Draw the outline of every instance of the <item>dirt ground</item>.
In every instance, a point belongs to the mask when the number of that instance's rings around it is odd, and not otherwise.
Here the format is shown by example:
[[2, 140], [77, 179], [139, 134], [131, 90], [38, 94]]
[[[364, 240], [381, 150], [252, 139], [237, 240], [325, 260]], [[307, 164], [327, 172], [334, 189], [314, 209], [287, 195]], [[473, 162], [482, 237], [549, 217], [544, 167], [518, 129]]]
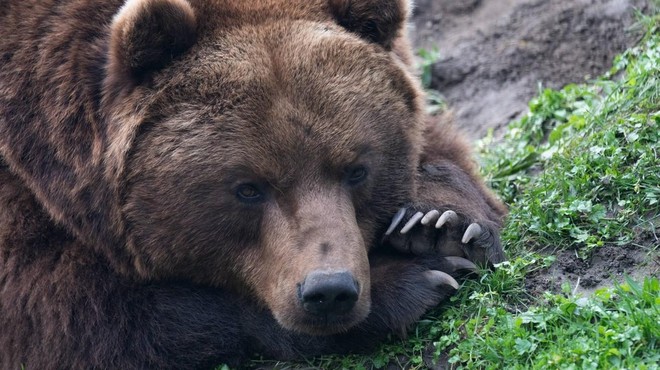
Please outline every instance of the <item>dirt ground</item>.
[[596, 250], [591, 258], [587, 259], [578, 258], [573, 251], [561, 251], [555, 254], [557, 259], [549, 269], [536, 271], [526, 277], [526, 289], [531, 296], [540, 296], [546, 291], [559, 292], [564, 284], [569, 284], [572, 293], [586, 295], [603, 286], [611, 286], [614, 282], [622, 283], [626, 276], [641, 282], [647, 276], [660, 274], [660, 257], [657, 252], [638, 246], [628, 245], [626, 246], [605, 246]]
[[441, 59], [433, 65], [431, 88], [440, 91], [453, 111], [456, 124], [472, 138], [480, 138], [491, 128], [498, 132], [512, 119], [519, 117], [526, 112], [528, 102], [538, 91], [539, 84], [545, 87], [558, 88], [570, 83], [578, 83], [598, 76], [610, 69], [613, 57], [635, 43], [640, 38], [639, 27], [635, 26], [635, 9], [646, 10], [650, 1], [640, 0], [417, 0], [413, 18], [414, 24], [413, 36], [418, 48], [439, 48]]

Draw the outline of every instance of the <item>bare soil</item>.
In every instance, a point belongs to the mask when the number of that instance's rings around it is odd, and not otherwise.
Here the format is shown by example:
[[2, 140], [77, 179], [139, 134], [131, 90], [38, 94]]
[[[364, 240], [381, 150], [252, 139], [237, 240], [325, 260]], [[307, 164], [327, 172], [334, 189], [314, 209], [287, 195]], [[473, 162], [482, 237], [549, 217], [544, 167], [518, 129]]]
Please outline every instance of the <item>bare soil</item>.
[[452, 110], [456, 124], [473, 139], [481, 137], [491, 128], [497, 133], [510, 121], [526, 113], [529, 100], [535, 96], [539, 87], [559, 88], [569, 83], [579, 83], [601, 75], [609, 69], [615, 56], [638, 41], [640, 36], [640, 27], [636, 26], [635, 10], [646, 11], [650, 6], [648, 0], [416, 0], [417, 6], [413, 17], [414, 27], [413, 33], [417, 48], [439, 48], [441, 58], [433, 65], [431, 87], [443, 94]]
[[562, 290], [562, 285], [567, 284], [573, 294], [588, 295], [598, 288], [605, 286], [611, 286], [615, 283], [622, 283], [627, 276], [641, 282], [646, 276], [658, 276], [660, 272], [660, 257], [656, 251], [638, 246], [630, 245], [626, 246], [606, 246], [596, 249], [591, 257], [586, 259], [579, 258], [574, 251], [560, 251], [555, 254], [557, 260], [547, 269], [534, 272], [526, 277], [526, 288], [529, 294], [537, 297], [546, 291], [557, 292]]

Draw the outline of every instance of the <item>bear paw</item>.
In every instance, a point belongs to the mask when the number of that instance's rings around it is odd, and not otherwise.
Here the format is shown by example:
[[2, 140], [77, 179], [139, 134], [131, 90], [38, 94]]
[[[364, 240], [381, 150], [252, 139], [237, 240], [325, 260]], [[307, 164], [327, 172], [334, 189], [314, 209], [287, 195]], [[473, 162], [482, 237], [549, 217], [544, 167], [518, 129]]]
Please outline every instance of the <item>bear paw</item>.
[[394, 216], [390, 225], [385, 233], [384, 242], [398, 251], [415, 255], [438, 254], [445, 256], [463, 257], [475, 263], [491, 266], [506, 259], [502, 249], [499, 237], [499, 227], [491, 221], [485, 220], [474, 221], [470, 217], [458, 213], [450, 209], [442, 211], [433, 208], [421, 210], [411, 205], [401, 208]]

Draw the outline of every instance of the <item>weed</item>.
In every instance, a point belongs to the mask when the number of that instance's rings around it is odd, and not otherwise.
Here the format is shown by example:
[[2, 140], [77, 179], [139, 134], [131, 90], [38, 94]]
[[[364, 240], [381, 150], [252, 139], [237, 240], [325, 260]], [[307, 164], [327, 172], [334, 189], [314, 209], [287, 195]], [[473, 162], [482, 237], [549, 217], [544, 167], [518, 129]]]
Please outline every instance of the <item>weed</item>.
[[429, 88], [431, 84], [432, 72], [432, 67], [434, 63], [438, 61], [440, 57], [440, 53], [438, 47], [434, 47], [429, 50], [423, 48], [418, 50], [419, 61], [417, 67], [420, 72], [420, 77], [423, 88]]
[[446, 103], [444, 98], [440, 92], [431, 88], [432, 68], [435, 63], [440, 59], [440, 53], [438, 48], [436, 47], [429, 49], [419, 49], [418, 52], [419, 61], [416, 67], [420, 74], [420, 78], [422, 85], [426, 92], [427, 105], [427, 114], [435, 114], [445, 109], [446, 107]]

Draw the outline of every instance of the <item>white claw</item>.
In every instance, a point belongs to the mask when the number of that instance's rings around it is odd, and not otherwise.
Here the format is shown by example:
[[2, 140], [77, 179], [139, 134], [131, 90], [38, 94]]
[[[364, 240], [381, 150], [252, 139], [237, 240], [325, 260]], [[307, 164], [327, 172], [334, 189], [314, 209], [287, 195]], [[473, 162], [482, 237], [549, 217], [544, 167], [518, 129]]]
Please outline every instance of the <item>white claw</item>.
[[437, 222], [435, 226], [435, 228], [439, 229], [440, 228], [447, 222], [451, 222], [455, 221], [458, 217], [458, 215], [452, 210], [446, 210], [440, 217]]
[[420, 224], [427, 225], [430, 223], [435, 221], [440, 215], [439, 211], [435, 210], [430, 210], [422, 219]]
[[407, 233], [424, 215], [422, 212], [416, 212], [411, 218], [404, 226], [399, 233], [403, 234]]
[[398, 225], [403, 219], [405, 215], [406, 211], [406, 208], [400, 208], [397, 212], [393, 218], [391, 223], [385, 234], [386, 236], [391, 234]]
[[468, 270], [474, 272], [478, 271], [478, 267], [472, 262], [466, 259], [461, 257], [452, 256], [448, 256], [444, 258], [451, 264], [455, 271], [456, 270]]
[[462, 243], [466, 244], [474, 238], [482, 234], [482, 229], [480, 225], [476, 223], [471, 223], [466, 230], [462, 238]]
[[436, 270], [429, 270], [424, 273], [426, 277], [430, 283], [437, 287], [444, 286], [450, 286], [454, 289], [458, 291], [459, 285], [455, 279], [448, 274], [444, 272]]

